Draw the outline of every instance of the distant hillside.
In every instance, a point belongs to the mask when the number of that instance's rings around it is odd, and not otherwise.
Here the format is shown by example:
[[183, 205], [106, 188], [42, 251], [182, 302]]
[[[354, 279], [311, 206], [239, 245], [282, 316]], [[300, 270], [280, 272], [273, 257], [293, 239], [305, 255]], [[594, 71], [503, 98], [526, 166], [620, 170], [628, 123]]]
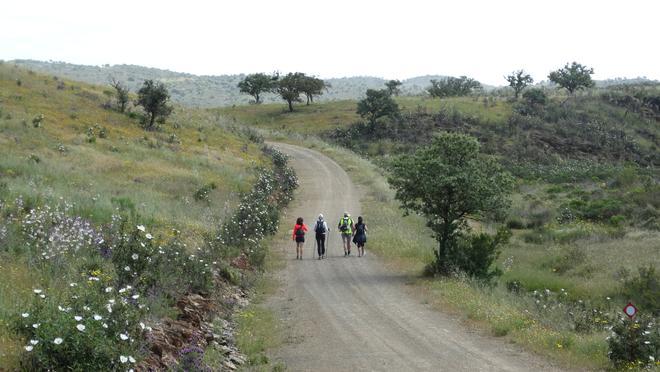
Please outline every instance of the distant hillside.
[[[161, 81], [167, 85], [173, 100], [179, 103], [197, 107], [214, 107], [247, 104], [253, 98], [239, 92], [237, 85], [240, 80], [244, 78], [245, 74], [235, 75], [201, 76], [133, 65], [111, 65], [97, 66], [79, 65], [62, 62], [49, 62], [30, 60], [16, 60], [10, 62], [36, 71], [93, 84], [108, 84], [112, 78], [125, 82], [132, 91], [136, 91], [144, 79], [151, 79]], [[318, 101], [330, 101], [362, 98], [366, 89], [377, 89], [382, 88], [387, 80], [377, 77], [359, 76], [325, 79], [332, 86]], [[429, 75], [407, 79], [403, 81], [402, 92], [406, 95], [415, 95], [422, 94], [432, 79], [439, 79], [443, 77], [438, 75]], [[264, 98], [264, 102], [280, 102], [277, 96], [268, 93]]]

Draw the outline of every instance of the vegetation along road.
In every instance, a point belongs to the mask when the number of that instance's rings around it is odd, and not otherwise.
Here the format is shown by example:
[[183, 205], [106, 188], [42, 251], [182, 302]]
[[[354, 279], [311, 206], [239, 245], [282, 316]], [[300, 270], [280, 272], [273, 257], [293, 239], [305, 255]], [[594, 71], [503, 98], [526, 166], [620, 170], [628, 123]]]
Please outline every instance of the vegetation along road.
[[280, 150], [291, 156], [293, 165], [300, 179], [300, 187], [295, 200], [286, 217], [293, 224], [297, 216], [302, 216], [311, 229], [319, 212], [324, 213], [331, 231], [330, 235], [328, 259], [320, 261], [313, 259], [314, 251], [313, 232], [308, 234], [303, 261], [294, 260], [295, 249], [292, 241], [281, 241], [278, 248], [286, 252], [287, 268], [280, 273], [282, 285], [268, 304], [284, 323], [284, 344], [275, 351], [275, 359], [282, 360], [290, 370], [330, 371], [381, 370], [397, 371], [412, 370], [526, 371], [533, 370], [555, 370], [547, 362], [518, 350], [516, 346], [471, 332], [451, 317], [433, 310], [427, 305], [421, 303], [405, 291], [406, 277], [386, 270], [368, 249], [365, 257], [344, 257], [336, 227], [339, 217], [347, 209], [355, 219], [360, 213], [360, 196], [348, 176], [338, 164], [318, 152], [292, 145], [275, 144]]

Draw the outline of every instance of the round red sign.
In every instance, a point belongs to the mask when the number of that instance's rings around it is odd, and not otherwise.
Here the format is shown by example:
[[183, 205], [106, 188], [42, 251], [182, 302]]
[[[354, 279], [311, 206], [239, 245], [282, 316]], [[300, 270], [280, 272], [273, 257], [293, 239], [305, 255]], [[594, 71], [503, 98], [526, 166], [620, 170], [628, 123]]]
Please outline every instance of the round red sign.
[[632, 303], [628, 303], [624, 308], [623, 310], [626, 315], [631, 318], [634, 317], [638, 310], [637, 309]]

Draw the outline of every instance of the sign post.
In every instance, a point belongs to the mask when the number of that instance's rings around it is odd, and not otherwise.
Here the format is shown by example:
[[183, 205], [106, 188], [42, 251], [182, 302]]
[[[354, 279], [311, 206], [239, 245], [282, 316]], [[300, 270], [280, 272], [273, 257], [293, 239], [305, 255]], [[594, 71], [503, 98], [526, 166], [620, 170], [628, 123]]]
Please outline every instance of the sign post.
[[631, 319], [633, 319], [636, 314], [638, 311], [638, 310], [630, 301], [623, 309], [624, 313]]

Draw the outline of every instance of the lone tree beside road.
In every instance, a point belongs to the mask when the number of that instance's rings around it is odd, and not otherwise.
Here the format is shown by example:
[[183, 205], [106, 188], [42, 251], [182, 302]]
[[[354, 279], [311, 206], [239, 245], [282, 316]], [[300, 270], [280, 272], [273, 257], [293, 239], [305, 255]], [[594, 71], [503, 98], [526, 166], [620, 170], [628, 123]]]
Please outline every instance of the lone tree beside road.
[[261, 93], [271, 92], [276, 86], [279, 75], [276, 74], [271, 76], [263, 73], [256, 73], [248, 75], [242, 80], [237, 85], [241, 93], [245, 93], [254, 97], [256, 105], [261, 103]]
[[[483, 260], [487, 269], [496, 255], [493, 251], [506, 236], [500, 234], [482, 243], [483, 235], [461, 240], [463, 233], [469, 230], [466, 219], [477, 214], [500, 216], [505, 212], [509, 205], [508, 195], [512, 189], [513, 179], [494, 159], [480, 155], [479, 144], [475, 138], [464, 134], [444, 133], [435, 138], [429, 146], [419, 149], [413, 154], [401, 156], [393, 162], [389, 182], [396, 191], [396, 198], [400, 201], [405, 213], [416, 212], [424, 215], [438, 242], [438, 248], [435, 252], [436, 260], [434, 267], [435, 273], [448, 274], [455, 266], [462, 269], [480, 263], [475, 260]], [[460, 252], [461, 247], [466, 247], [465, 240], [470, 245], [469, 252]], [[479, 246], [490, 246], [478, 251]]]
[[519, 95], [525, 87], [533, 83], [533, 79], [530, 74], [526, 74], [523, 69], [516, 71], [512, 72], [511, 75], [505, 76], [505, 79], [509, 82], [509, 86], [514, 90], [515, 95], [515, 99], [518, 99]]
[[384, 117], [394, 118], [398, 116], [400, 112], [398, 105], [387, 90], [379, 90], [369, 89], [365, 92], [367, 97], [357, 103], [357, 113], [362, 117], [368, 120], [371, 124], [375, 124], [379, 118]]
[[170, 97], [167, 89], [163, 83], [150, 80], [145, 80], [142, 86], [138, 92], [138, 105], [142, 106], [147, 116], [145, 122], [145, 129], [150, 130], [155, 129], [155, 123], [157, 122], [162, 123], [172, 113], [173, 109], [168, 103]]
[[593, 87], [595, 85], [591, 77], [594, 72], [593, 68], [589, 68], [576, 62], [572, 62], [569, 66], [568, 62], [563, 68], [551, 72], [548, 76], [549, 80], [560, 86], [568, 91], [570, 96], [573, 96], [575, 91], [580, 89]]

